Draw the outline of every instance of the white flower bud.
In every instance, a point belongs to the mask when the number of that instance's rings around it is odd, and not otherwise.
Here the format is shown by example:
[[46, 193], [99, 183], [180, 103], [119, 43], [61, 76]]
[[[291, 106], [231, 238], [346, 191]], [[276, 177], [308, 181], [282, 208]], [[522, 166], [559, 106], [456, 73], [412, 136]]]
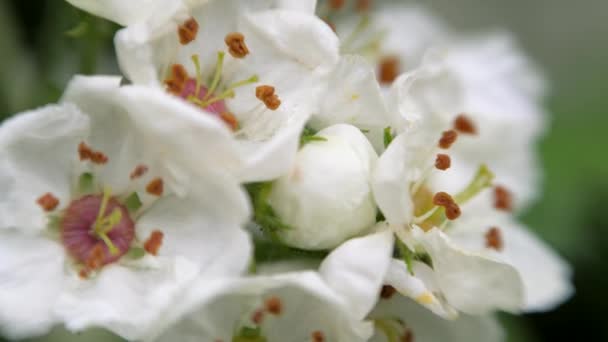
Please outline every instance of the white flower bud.
[[372, 196], [370, 183], [371, 171], [377, 159], [377, 155], [370, 143], [360, 130], [350, 125], [338, 124], [319, 131], [317, 136], [323, 137], [325, 141], [313, 141], [303, 146], [297, 154], [295, 162], [290, 172], [277, 180], [274, 184], [268, 200], [277, 215], [290, 229], [279, 232], [280, 239], [288, 245], [304, 249], [326, 249], [335, 247], [347, 239], [362, 233], [374, 225], [376, 216], [376, 206]]

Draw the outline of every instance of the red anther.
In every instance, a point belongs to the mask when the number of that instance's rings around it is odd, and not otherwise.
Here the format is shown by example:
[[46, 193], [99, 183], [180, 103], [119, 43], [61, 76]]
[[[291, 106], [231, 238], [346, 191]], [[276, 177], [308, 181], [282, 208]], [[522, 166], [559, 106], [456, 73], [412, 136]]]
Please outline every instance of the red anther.
[[380, 83], [389, 85], [398, 77], [400, 68], [399, 66], [400, 62], [398, 57], [394, 56], [384, 56], [380, 61], [378, 67], [378, 79]]
[[477, 129], [472, 120], [465, 114], [460, 114], [455, 118], [454, 123], [454, 129], [461, 133], [468, 134], [475, 134], [477, 133]]
[[236, 131], [237, 130], [239, 126], [238, 119], [230, 112], [227, 111], [220, 113], [220, 119], [229, 126], [232, 131]]
[[282, 311], [282, 303], [280, 299], [278, 297], [274, 296], [269, 298], [265, 301], [265, 307], [268, 312], [274, 315], [280, 315]]
[[198, 32], [199, 26], [198, 22], [193, 18], [189, 18], [191, 19], [186, 20], [183, 24], [179, 25], [177, 30], [179, 38], [180, 44], [185, 45], [193, 41], [196, 37]]
[[162, 245], [162, 243], [164, 235], [161, 231], [157, 230], [156, 230], [151, 233], [149, 237], [144, 244], [144, 250], [148, 253], [155, 256], [157, 255], [159, 250]]
[[164, 188], [164, 184], [162, 179], [160, 178], [155, 178], [147, 184], [146, 189], [146, 190], [149, 194], [157, 196], [161, 196], [163, 194]]
[[502, 186], [496, 186], [494, 189], [494, 199], [495, 197], [494, 207], [499, 210], [510, 211], [513, 209], [513, 200], [511, 192]]
[[39, 205], [46, 211], [48, 212], [53, 210], [57, 207], [59, 203], [59, 199], [54, 196], [53, 194], [49, 193], [45, 193], [45, 194], [38, 198], [36, 202]]
[[254, 311], [251, 317], [251, 320], [254, 324], [259, 325], [262, 323], [264, 316], [265, 313], [263, 309], [259, 309], [255, 311]]
[[444, 207], [454, 202], [453, 198], [447, 193], [445, 192], [439, 192], [434, 195], [433, 200], [433, 204]]
[[247, 45], [245, 43], [245, 39], [244, 35], [238, 32], [233, 32], [228, 34], [225, 38], [225, 42], [228, 47], [228, 53], [235, 58], [244, 58], [249, 52]]
[[436, 160], [435, 163], [435, 167], [440, 170], [447, 170], [451, 165], [451, 160], [448, 154], [437, 154]]
[[264, 103], [266, 107], [272, 110], [276, 110], [280, 106], [281, 102], [279, 98], [275, 93], [275, 88], [271, 86], [267, 85], [261, 85], [256, 87], [256, 97]]
[[105, 251], [104, 247], [102, 243], [98, 243], [91, 251], [88, 258], [85, 263], [86, 269], [90, 271], [95, 270], [101, 268], [104, 264], [105, 256]]
[[312, 339], [313, 342], [325, 342], [325, 337], [322, 331], [316, 330], [318, 331], [314, 331], [311, 335]]
[[504, 245], [501, 232], [499, 228], [495, 227], [492, 227], [486, 232], [485, 237], [486, 243], [486, 247], [494, 249], [498, 251], [502, 251]]
[[445, 209], [445, 213], [446, 217], [450, 220], [454, 220], [461, 216], [461, 210], [459, 206], [454, 202], [452, 202], [452, 203], [444, 207]]
[[130, 174], [130, 179], [133, 180], [141, 177], [148, 171], [148, 167], [146, 165], [140, 164], [139, 166], [138, 164]]
[[456, 131], [454, 130], [449, 130], [443, 132], [438, 144], [440, 148], [447, 149], [451, 147], [452, 145], [456, 140], [458, 135]]

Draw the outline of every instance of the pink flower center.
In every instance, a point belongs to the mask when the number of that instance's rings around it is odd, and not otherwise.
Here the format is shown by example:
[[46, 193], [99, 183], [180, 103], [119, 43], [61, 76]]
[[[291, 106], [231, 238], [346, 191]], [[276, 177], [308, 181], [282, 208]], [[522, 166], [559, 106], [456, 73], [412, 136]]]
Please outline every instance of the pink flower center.
[[65, 211], [61, 223], [61, 239], [68, 253], [78, 261], [86, 264], [93, 257], [94, 249], [101, 245], [104, 255], [101, 264], [105, 265], [116, 261], [129, 250], [135, 235], [134, 221], [130, 218], [128, 210], [114, 198], [109, 199], [103, 215], [109, 215], [117, 209], [121, 211], [120, 220], [111, 227], [112, 228], [105, 233], [109, 239], [118, 250], [113, 254], [107, 244], [95, 233], [94, 228], [102, 202], [103, 195], [86, 195], [76, 200], [72, 201]]
[[[208, 96], [207, 97], [208, 89], [208, 88], [202, 85], [199, 85], [199, 90], [198, 94], [195, 94], [196, 90], [196, 80], [193, 78], [188, 78], [184, 84], [183, 88], [180, 94], [180, 97], [187, 100], [191, 95], [195, 95], [195, 97], [202, 101], [206, 100], [205, 97], [208, 99], [212, 98], [216, 95], [212, 93]], [[204, 107], [203, 109], [210, 113], [215, 114], [216, 116], [221, 118], [219, 115], [228, 111], [224, 100], [218, 100]]]

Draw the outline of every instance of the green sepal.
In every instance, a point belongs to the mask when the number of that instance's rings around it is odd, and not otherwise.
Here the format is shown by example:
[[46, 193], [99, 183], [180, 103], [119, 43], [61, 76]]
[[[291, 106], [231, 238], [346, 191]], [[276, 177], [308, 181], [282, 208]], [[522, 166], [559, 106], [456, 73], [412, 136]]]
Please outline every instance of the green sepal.
[[89, 172], [85, 172], [80, 175], [78, 182], [78, 193], [83, 194], [90, 194], [95, 192], [95, 185], [94, 180], [95, 182], [94, 175]]
[[410, 250], [408, 246], [399, 239], [397, 237], [396, 241], [396, 245], [400, 255], [407, 267], [408, 271], [411, 275], [414, 275], [413, 266], [413, 262], [415, 255], [415, 253], [411, 250]]
[[327, 141], [327, 139], [323, 137], [319, 136], [316, 135], [317, 132], [309, 127], [305, 127], [302, 132], [300, 139], [300, 147], [308, 143], [317, 141], [318, 142], [323, 141]]
[[383, 131], [383, 137], [384, 147], [387, 148], [393, 140], [394, 138], [394, 136], [392, 132], [392, 128], [389, 126], [387, 127], [385, 127]]
[[141, 247], [131, 247], [128, 251], [126, 255], [128, 258], [133, 259], [139, 259], [143, 258], [146, 254], [146, 251]]
[[128, 211], [132, 214], [134, 213], [141, 208], [142, 204], [142, 203], [137, 193], [138, 192], [134, 192], [128, 196], [124, 201], [124, 204]]
[[272, 189], [272, 182], [264, 182], [260, 183], [252, 183], [245, 185], [253, 204], [254, 214], [254, 220], [265, 234], [275, 242], [280, 242], [277, 232], [284, 230], [291, 229], [291, 227], [280, 220], [274, 211], [274, 210], [268, 203], [268, 198]]

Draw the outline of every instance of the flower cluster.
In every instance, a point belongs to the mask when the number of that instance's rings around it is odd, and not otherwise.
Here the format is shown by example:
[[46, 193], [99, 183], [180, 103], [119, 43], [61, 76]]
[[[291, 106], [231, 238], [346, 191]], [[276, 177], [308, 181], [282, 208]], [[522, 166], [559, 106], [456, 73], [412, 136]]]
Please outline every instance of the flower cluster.
[[75, 332], [101, 326], [129, 340], [234, 342], [311, 341], [501, 341], [504, 335], [492, 315], [498, 311], [517, 313], [551, 310], [572, 294], [569, 266], [515, 218], [537, 195], [539, 177], [533, 145], [544, 129], [543, 81], [506, 33], [472, 37], [457, 36], [419, 7], [377, 4], [370, 1], [256, 0], [148, 0], [116, 1], [67, 0], [74, 5], [125, 26], [115, 36], [116, 55], [125, 77], [75, 76], [58, 103], [17, 115], [0, 126], [0, 257], [0, 332], [13, 339], [45, 334], [57, 324]]

